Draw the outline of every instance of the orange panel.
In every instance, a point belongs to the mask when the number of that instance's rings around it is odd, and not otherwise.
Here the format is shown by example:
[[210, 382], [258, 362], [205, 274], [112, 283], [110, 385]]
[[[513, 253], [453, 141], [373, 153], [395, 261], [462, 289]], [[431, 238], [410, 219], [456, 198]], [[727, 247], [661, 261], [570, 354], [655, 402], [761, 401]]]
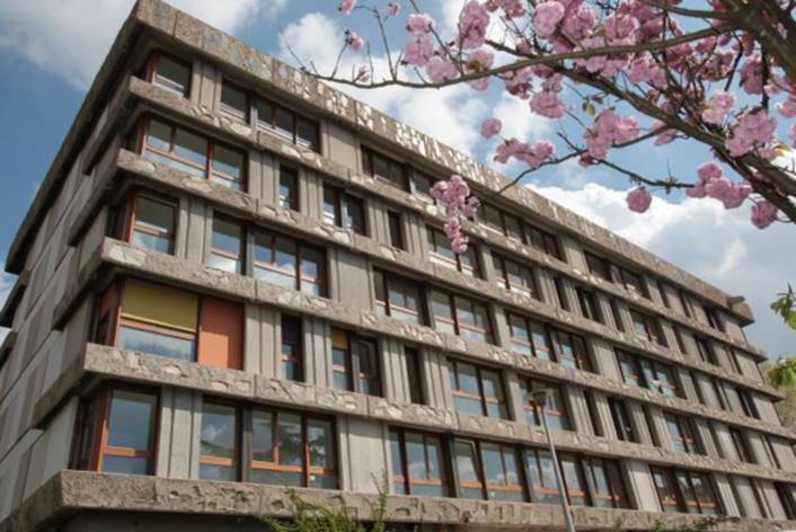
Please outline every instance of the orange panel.
[[198, 362], [210, 366], [237, 369], [242, 369], [243, 333], [243, 309], [241, 305], [213, 298], [207, 297], [202, 299], [200, 307], [200, 319], [198, 349]]

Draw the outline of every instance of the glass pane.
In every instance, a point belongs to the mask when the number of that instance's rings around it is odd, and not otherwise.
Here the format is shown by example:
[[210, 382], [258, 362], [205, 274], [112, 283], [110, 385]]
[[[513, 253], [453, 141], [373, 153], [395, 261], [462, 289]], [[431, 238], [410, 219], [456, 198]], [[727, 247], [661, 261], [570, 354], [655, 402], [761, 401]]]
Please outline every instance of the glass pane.
[[132, 235], [131, 245], [163, 253], [171, 253], [171, 239], [167, 237], [159, 236], [135, 230]]
[[244, 92], [232, 87], [227, 84], [223, 84], [222, 88], [221, 101], [222, 107], [225, 111], [232, 112], [233, 115], [245, 120], [248, 116], [248, 106], [246, 94]]
[[142, 457], [132, 457], [109, 455], [105, 455], [101, 467], [101, 472], [106, 473], [131, 474], [136, 475], [146, 475], [150, 473], [149, 468], [149, 459]]
[[455, 329], [453, 321], [453, 313], [448, 295], [443, 293], [432, 290], [429, 294], [432, 312], [435, 320], [435, 329], [448, 333], [455, 334]]
[[[480, 486], [481, 482], [477, 469], [474, 445], [466, 442], [457, 441], [455, 444], [455, 460], [461, 489], [463, 498], [474, 499], [483, 499], [484, 495]], [[473, 486], [477, 483], [479, 486]]]
[[114, 447], [121, 447], [142, 450], [148, 450], [150, 446], [152, 423], [152, 418], [157, 400], [156, 396], [123, 390], [115, 390], [113, 393], [109, 420], [107, 444]]
[[302, 430], [301, 417], [297, 415], [287, 414], [280, 414], [278, 420], [279, 456], [279, 465], [303, 466], [303, 454], [304, 447]]
[[574, 506], [585, 506], [588, 501], [586, 494], [585, 484], [580, 467], [577, 461], [574, 457], [569, 457], [563, 456], [560, 460], [562, 470], [571, 504]]
[[294, 171], [282, 168], [280, 171], [279, 192], [280, 205], [286, 209], [298, 211], [299, 209], [298, 194], [298, 176]]
[[189, 85], [190, 81], [191, 72], [190, 68], [165, 56], [161, 55], [158, 59], [156, 70], [157, 79], [169, 82], [167, 87], [175, 89], [184, 95]]
[[241, 261], [225, 256], [224, 256], [213, 253], [207, 257], [207, 263], [208, 265], [218, 269], [233, 273], [242, 273], [242, 265]]
[[337, 225], [341, 224], [340, 218], [341, 218], [338, 206], [338, 192], [334, 189], [324, 185], [323, 195], [324, 209], [324, 222], [331, 223]]
[[479, 416], [484, 415], [482, 402], [480, 400], [456, 395], [454, 397], [454, 402], [455, 410], [458, 412], [469, 415], [477, 415]]
[[236, 426], [236, 412], [234, 407], [205, 403], [202, 414], [202, 424], [200, 444], [201, 448], [201, 455], [234, 459], [235, 455], [237, 431]]
[[[394, 431], [390, 431], [390, 457], [393, 477], [404, 477], [404, 472], [403, 459], [400, 446], [399, 434]], [[401, 481], [399, 484], [403, 484]]]
[[200, 470], [199, 474], [201, 479], [205, 480], [224, 481], [228, 481], [232, 482], [237, 480], [236, 468], [229, 466], [223, 466], [207, 464], [200, 464]]
[[322, 288], [325, 277], [325, 256], [323, 252], [310, 248], [302, 248], [301, 266], [302, 284], [302, 291], [308, 293], [319, 296], [322, 295]]
[[252, 469], [251, 474], [251, 480], [256, 483], [288, 487], [303, 487], [303, 474], [299, 472], [280, 471], [260, 469]]
[[253, 461], [274, 462], [273, 414], [265, 412], [253, 411], [252, 442]]
[[413, 176], [415, 191], [416, 194], [425, 196], [431, 199], [431, 188], [433, 187], [433, 183], [431, 178], [423, 174], [416, 172], [414, 172]]
[[236, 256], [241, 256], [242, 238], [242, 229], [240, 225], [221, 218], [214, 218], [213, 223], [212, 246], [214, 249], [223, 251]]
[[337, 474], [328, 474], [310, 473], [308, 487], [312, 488], [327, 489], [337, 489], [338, 487]]
[[265, 233], [257, 232], [255, 235], [255, 243], [254, 258], [255, 262], [260, 262], [270, 264], [274, 262], [273, 240], [271, 236]]
[[118, 344], [122, 349], [193, 362], [195, 344], [194, 340], [185, 339], [127, 326], [121, 326], [119, 335]]
[[278, 133], [288, 140], [292, 142], [294, 137], [293, 134], [294, 130], [293, 121], [293, 114], [283, 108], [277, 107], [275, 113], [275, 126]]
[[170, 150], [171, 136], [172, 130], [171, 126], [157, 120], [151, 119], [148, 126], [147, 144], [152, 147], [165, 152], [169, 152]]
[[308, 422], [308, 441], [310, 462], [310, 466], [331, 470], [335, 469], [335, 458], [334, 433], [332, 429], [332, 423], [329, 421], [310, 419]]
[[426, 462], [426, 452], [423, 435], [415, 433], [406, 433], [405, 436], [406, 441], [407, 467], [410, 480], [425, 480], [432, 478], [429, 474]]
[[136, 224], [159, 232], [170, 233], [173, 231], [174, 219], [174, 206], [145, 197], [139, 196], [136, 203]]
[[179, 157], [192, 163], [198, 166], [205, 167], [207, 162], [208, 142], [200, 136], [182, 129], [177, 128], [175, 139], [174, 153]]
[[317, 124], [301, 119], [297, 119], [297, 141], [299, 145], [306, 147], [315, 151], [319, 151], [318, 127]]
[[257, 114], [258, 125], [261, 127], [271, 128], [273, 119], [273, 107], [269, 103], [259, 100], [255, 102]]
[[[215, 145], [213, 152], [213, 171], [224, 174], [224, 176], [235, 181], [241, 181], [243, 176], [244, 156], [240, 152], [234, 151], [223, 146]], [[237, 184], [233, 187], [239, 189], [241, 185]]]
[[554, 466], [550, 453], [546, 451], [538, 451], [534, 452], [528, 452], [528, 468], [531, 486], [534, 488], [534, 502], [549, 504], [559, 503], [560, 499], [560, 495], [558, 489], [558, 484], [556, 480]]
[[475, 367], [469, 364], [461, 363], [456, 363], [455, 366], [458, 385], [457, 389], [460, 391], [478, 396], [480, 396], [480, 391], [478, 385], [477, 371]]
[[348, 196], [346, 199], [347, 203], [347, 217], [345, 221], [345, 227], [351, 229], [356, 233], [365, 235], [365, 218], [364, 205], [361, 199]]

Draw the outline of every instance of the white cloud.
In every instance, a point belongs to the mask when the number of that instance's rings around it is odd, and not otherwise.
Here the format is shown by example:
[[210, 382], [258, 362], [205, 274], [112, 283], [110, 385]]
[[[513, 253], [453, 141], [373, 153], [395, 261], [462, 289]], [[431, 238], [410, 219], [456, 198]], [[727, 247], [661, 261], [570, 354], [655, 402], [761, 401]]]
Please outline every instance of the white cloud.
[[[389, 87], [371, 90], [339, 85], [339, 89], [447, 144], [469, 154], [480, 140], [478, 129], [487, 112], [487, 107], [474, 91], [466, 86], [454, 86], [441, 89], [416, 90], [397, 87]], [[295, 62], [290, 50], [307, 66], [314, 65], [321, 74], [330, 74], [335, 65], [343, 38], [343, 29], [333, 20], [323, 13], [309, 13], [284, 29], [280, 39], [280, 54], [283, 59]], [[364, 64], [367, 55], [346, 50], [338, 72], [339, 76], [350, 76], [352, 69]], [[388, 63], [384, 57], [374, 56], [373, 61], [375, 72], [374, 79], [378, 79], [387, 71]]]
[[535, 142], [550, 137], [553, 130], [553, 122], [549, 119], [531, 113], [528, 100], [523, 100], [502, 91], [499, 101], [493, 111], [494, 117], [500, 119], [503, 124], [501, 135], [507, 138], [515, 137], [522, 141]]
[[[57, 74], [78, 89], [86, 89], [91, 83], [115, 36], [134, 5], [134, 0], [48, 0], [0, 0], [0, 48], [10, 49], [29, 60], [43, 70]], [[171, 0], [172, 5], [225, 31], [234, 32], [255, 17], [260, 6], [260, 0]], [[273, 16], [285, 6], [287, 0], [276, 0], [270, 2], [265, 11], [269, 16]]]
[[791, 225], [776, 224], [761, 232], [749, 223], [749, 205], [728, 212], [715, 200], [688, 199], [677, 204], [656, 196], [648, 213], [635, 215], [626, 208], [625, 192], [590, 183], [578, 192], [555, 187], [529, 187], [600, 225], [609, 229], [729, 293], [745, 296], [755, 315], [756, 323], [748, 328], [747, 333], [751, 342], [766, 349], [771, 357], [782, 355], [795, 355], [796, 332], [789, 328], [769, 309], [769, 305], [788, 283], [796, 283], [796, 249], [793, 245], [793, 229]]

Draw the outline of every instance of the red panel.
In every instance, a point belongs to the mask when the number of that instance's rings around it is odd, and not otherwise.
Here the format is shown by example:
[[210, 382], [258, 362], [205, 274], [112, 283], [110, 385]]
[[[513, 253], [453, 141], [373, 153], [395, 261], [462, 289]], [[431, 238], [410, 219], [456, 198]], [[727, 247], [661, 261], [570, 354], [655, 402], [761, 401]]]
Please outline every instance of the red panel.
[[242, 369], [243, 333], [243, 307], [238, 304], [207, 297], [201, 299], [200, 308], [200, 317], [198, 347], [198, 362], [210, 366], [237, 369]]

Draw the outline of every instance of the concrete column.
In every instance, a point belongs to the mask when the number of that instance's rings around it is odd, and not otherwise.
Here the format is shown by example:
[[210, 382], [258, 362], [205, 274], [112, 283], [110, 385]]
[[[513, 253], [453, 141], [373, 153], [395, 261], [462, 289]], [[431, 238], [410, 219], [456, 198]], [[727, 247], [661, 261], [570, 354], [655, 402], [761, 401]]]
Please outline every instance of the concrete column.
[[699, 397], [696, 390], [697, 383], [694, 382], [693, 375], [690, 371], [680, 366], [674, 366], [674, 369], [681, 386], [683, 393], [688, 401], [699, 403]]
[[[252, 172], [254, 179], [258, 181], [256, 187], [259, 192], [258, 197], [267, 205], [274, 207], [278, 204], [279, 192], [279, 162], [274, 156], [267, 152], [259, 152], [257, 159], [259, 161], [257, 173]], [[301, 189], [299, 192], [301, 202]]]
[[680, 335], [686, 355], [690, 356], [694, 358], [698, 358], [698, 349], [695, 340], [694, 335], [692, 331], [683, 327], [679, 328]]
[[715, 390], [707, 376], [698, 372], [692, 373], [692, 374], [695, 382], [695, 386], [698, 386], [701, 393], [701, 397], [703, 397], [708, 406], [717, 409], [722, 409], [716, 394]]
[[726, 475], [717, 473], [714, 473], [713, 476], [715, 481], [718, 494], [723, 508], [727, 515], [740, 517], [741, 513], [739, 509], [730, 485], [730, 481]]
[[555, 286], [551, 272], [546, 269], [542, 268], [538, 270], [538, 285], [542, 301], [552, 306], [556, 306], [558, 301]]
[[590, 348], [596, 372], [601, 375], [617, 382], [623, 382], [623, 380], [615, 353], [611, 346], [605, 341], [594, 336], [586, 337], [586, 342], [590, 344]]
[[646, 286], [647, 291], [649, 294], [652, 301], [657, 304], [663, 307], [664, 303], [663, 298], [660, 292], [658, 287], [658, 283], [653, 279], [647, 276], [648, 275], [641, 274], [642, 284]]
[[675, 334], [672, 323], [667, 320], [663, 319], [658, 319], [666, 344], [670, 350], [676, 353], [680, 354], [679, 346]]
[[305, 379], [307, 383], [319, 386], [332, 387], [333, 381], [331, 363], [332, 352], [331, 339], [331, 327], [326, 321], [315, 318], [306, 317], [303, 321], [304, 328], [305, 368]]
[[390, 469], [389, 456], [389, 444], [385, 426], [379, 421], [347, 416], [337, 416], [339, 456], [340, 460], [340, 484], [343, 491], [377, 494], [383, 479]]
[[750, 391], [749, 394], [750, 394], [762, 421], [770, 423], [781, 427], [781, 421], [774, 407], [772, 400], [756, 392]]
[[595, 296], [603, 322], [606, 326], [615, 330], [620, 330], [615, 321], [611, 307], [609, 297], [604, 293], [598, 290], [595, 290]]
[[563, 303], [564, 302], [559, 301], [559, 307], [569, 309], [569, 311], [579, 314], [579, 304], [574, 284], [570, 278], [561, 275], [560, 282], [562, 287], [563, 297], [566, 301], [566, 308]]
[[388, 338], [381, 338], [380, 343], [382, 367], [382, 380], [384, 388], [383, 392], [386, 399], [392, 401], [411, 403], [409, 385], [407, 381], [406, 359], [402, 343], [396, 339]]
[[648, 406], [650, 415], [649, 418], [651, 421], [650, 432], [654, 434], [653, 438], [663, 449], [673, 449], [672, 441], [662, 409], [656, 406]]
[[495, 344], [505, 349], [510, 350], [511, 342], [511, 337], [506, 314], [504, 306], [494, 303], [490, 303], [490, 312], [493, 317], [494, 327], [494, 338]]
[[646, 463], [633, 460], [621, 461], [624, 474], [628, 481], [628, 489], [637, 510], [657, 512], [662, 511], [654, 485], [649, 467]]
[[522, 423], [526, 423], [524, 404], [521, 391], [521, 387], [518, 374], [516, 372], [502, 369], [502, 379], [506, 387], [505, 392], [508, 411], [509, 419]]
[[421, 217], [413, 213], [408, 212], [404, 212], [405, 243], [407, 251], [415, 256], [423, 257], [428, 249], [427, 238], [424, 223]]
[[199, 478], [200, 437], [202, 404], [203, 399], [201, 393], [178, 388], [166, 387], [161, 390], [160, 403], [160, 416], [158, 437], [156, 467], [155, 476], [182, 479]]
[[189, 236], [190, 216], [190, 203], [195, 199], [183, 196], [179, 198], [174, 249], [176, 257], [182, 259], [188, 259]]
[[497, 274], [494, 267], [494, 262], [491, 250], [485, 245], [481, 245], [477, 247], [479, 264], [481, 265], [481, 270], [483, 273], [483, 278], [490, 283], [494, 284], [497, 280]]
[[737, 453], [727, 425], [719, 422], [712, 422], [713, 429], [716, 436], [716, 440], [721, 448], [721, 453], [726, 459], [739, 461], [740, 459]]
[[273, 309], [252, 304], [246, 304], [245, 311], [245, 333], [244, 367], [245, 371], [270, 377], [281, 377], [282, 366], [281, 361], [281, 315]]
[[421, 368], [423, 372], [424, 381], [428, 384], [428, 393], [426, 396], [429, 406], [451, 410], [453, 410], [453, 399], [450, 381], [450, 372], [447, 359], [444, 355], [439, 352], [429, 349], [425, 349], [421, 351], [422, 361]]
[[739, 507], [739, 510], [743, 517], [750, 518], [759, 518], [763, 517], [756, 499], [752, 490], [751, 480], [747, 477], [735, 476], [731, 479], [735, 486], [738, 497], [737, 503]]
[[630, 315], [628, 305], [624, 301], [619, 299], [615, 299], [615, 306], [617, 310], [618, 319], [622, 321], [622, 326], [621, 330], [625, 331], [627, 335], [632, 339], [634, 335], [634, 329]]
[[566, 262], [579, 271], [586, 273], [589, 271], [582, 248], [578, 242], [571, 238], [565, 235], [560, 235], [559, 240]]
[[567, 385], [564, 390], [565, 392], [565, 400], [573, 430], [581, 434], [594, 435], [594, 429], [589, 412], [583, 388], [579, 386], [571, 385]]
[[221, 71], [217, 69], [211, 64], [198, 61], [194, 61], [193, 68], [193, 78], [190, 93], [190, 99], [192, 103], [197, 103], [218, 113], [220, 106], [222, 84], [223, 77]]
[[78, 397], [71, 397], [59, 410], [49, 422], [46, 429], [32, 446], [30, 464], [27, 473], [23, 498], [27, 498], [43, 484], [61, 470], [70, 468], [69, 460], [72, 448], [73, 434], [79, 402]]
[[718, 458], [722, 458], [722, 453], [723, 449], [719, 449], [716, 445], [716, 441], [713, 436], [714, 429], [708, 421], [702, 418], [694, 417], [694, 425], [701, 444], [706, 454], [711, 457]]
[[627, 410], [633, 427], [634, 432], [637, 438], [639, 443], [652, 446], [654, 444], [651, 436], [649, 427], [641, 404], [635, 401], [626, 401]]
[[778, 519], [783, 520], [788, 518], [782, 506], [778, 495], [772, 481], [759, 479], [757, 481], [760, 487], [761, 495], [766, 501], [772, 515], [769, 516], [770, 519]]
[[191, 261], [200, 263], [204, 262], [206, 246], [208, 239], [208, 231], [212, 229], [212, 210], [207, 206], [203, 200], [193, 197], [190, 201], [188, 214], [187, 231], [186, 258]]
[[369, 236], [374, 239], [383, 244], [390, 245], [390, 238], [387, 212], [388, 208], [385, 203], [375, 198], [367, 198], [368, 207], [367, 211]]
[[350, 169], [356, 171], [358, 167], [357, 144], [357, 133], [352, 129], [341, 127], [327, 120], [321, 121], [322, 127], [322, 134], [323, 150], [324, 156], [346, 166]]
[[780, 438], [772, 436], [767, 436], [770, 440], [775, 453], [783, 469], [792, 471], [796, 469], [796, 455], [793, 448], [789, 442]]
[[597, 417], [595, 421], [597, 431], [602, 434], [603, 437], [614, 440], [618, 439], [609, 405], [606, 396], [600, 392], [594, 391], [592, 394], [592, 399], [594, 402], [594, 411]]
[[730, 353], [728, 353], [724, 345], [709, 338], [708, 342], [711, 346], [717, 360], [719, 366], [735, 375], [736, 371], [730, 359]]
[[763, 441], [763, 435], [758, 432], [746, 429], [742, 429], [742, 431], [745, 435], [752, 458], [755, 463], [764, 466], [775, 468], [777, 467], [769, 458], [765, 448], [765, 444]]
[[302, 168], [299, 172], [300, 194], [300, 211], [308, 216], [322, 221], [323, 215], [323, 179], [316, 173]]
[[356, 306], [360, 308], [372, 309], [375, 298], [372, 292], [373, 288], [372, 271], [367, 260], [362, 256], [354, 254], [342, 248], [337, 247], [330, 250], [331, 265], [329, 277], [330, 298], [336, 301], [343, 301], [347, 304]]

